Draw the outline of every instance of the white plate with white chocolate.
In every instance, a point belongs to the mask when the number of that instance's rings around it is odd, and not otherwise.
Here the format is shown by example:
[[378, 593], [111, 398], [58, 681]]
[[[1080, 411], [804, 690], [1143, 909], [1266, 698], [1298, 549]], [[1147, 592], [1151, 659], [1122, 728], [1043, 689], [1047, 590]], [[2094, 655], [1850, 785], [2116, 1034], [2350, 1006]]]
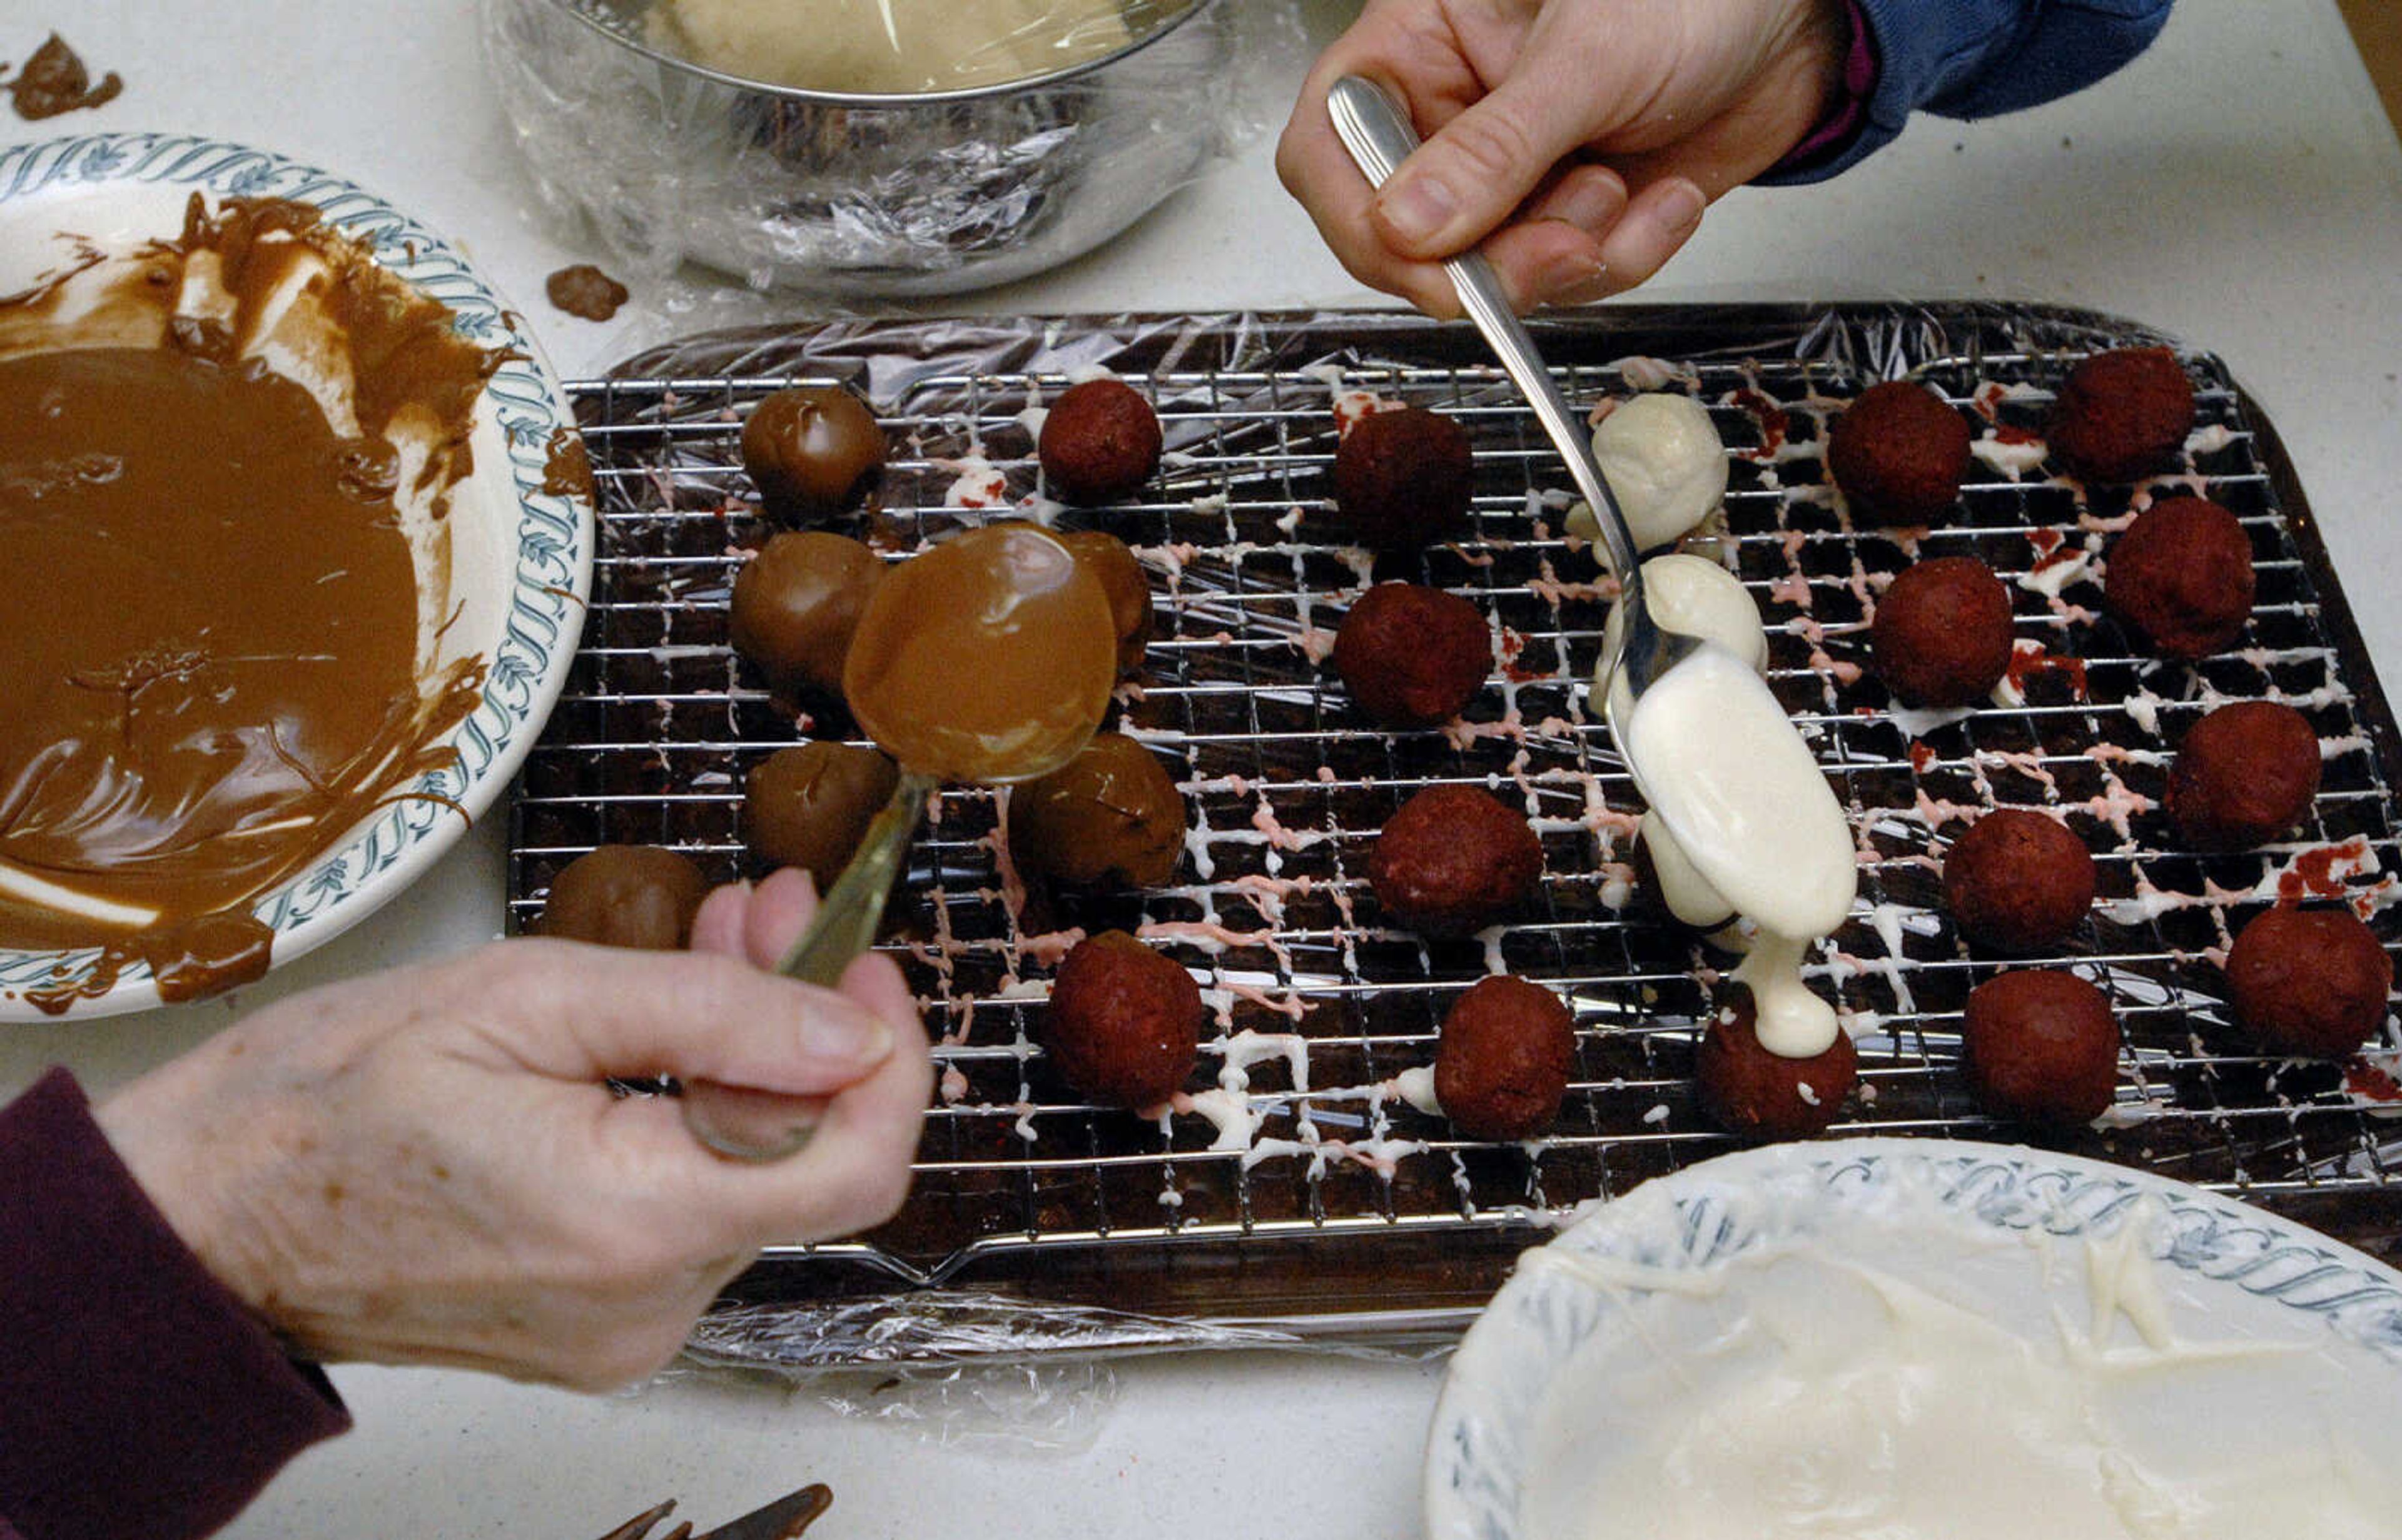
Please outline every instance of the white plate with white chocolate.
[[2050, 1537], [2391, 1536], [2402, 1532], [2402, 1480], [2385, 1450], [2402, 1390], [2402, 1273], [2299, 1226], [2180, 1183], [2075, 1157], [1966, 1142], [1864, 1140], [1763, 1148], [1701, 1163], [1604, 1205], [1525, 1258], [1461, 1346], [1434, 1416], [1423, 1492], [1433, 1540], [1661, 1540], [1792, 1535], [1963, 1540], [2039, 1533]]

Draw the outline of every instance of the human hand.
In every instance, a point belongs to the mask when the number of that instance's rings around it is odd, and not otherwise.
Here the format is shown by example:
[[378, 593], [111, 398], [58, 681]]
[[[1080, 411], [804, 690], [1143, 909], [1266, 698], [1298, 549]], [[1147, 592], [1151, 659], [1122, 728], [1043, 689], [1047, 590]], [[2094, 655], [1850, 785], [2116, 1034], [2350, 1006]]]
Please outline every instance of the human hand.
[[[807, 876], [786, 871], [753, 888], [720, 888], [696, 916], [691, 954], [641, 952], [527, 939], [311, 991], [263, 1010], [106, 1100], [96, 1117], [134, 1176], [208, 1268], [300, 1353], [313, 1357], [460, 1366], [595, 1390], [639, 1378], [672, 1357], [700, 1311], [764, 1244], [832, 1238], [877, 1224], [901, 1203], [932, 1082], [927, 1045], [911, 997], [890, 960], [871, 955], [851, 964], [837, 993], [789, 981], [766, 971], [815, 911]], [[613, 1096], [603, 1080], [668, 1075], [828, 1100], [816, 1134], [803, 1152], [772, 1165], [731, 1162], [707, 1153], [685, 1130], [672, 1099]]]
[[[1277, 151], [1277, 171], [1346, 268], [1360, 280], [1443, 317], [1460, 310], [1440, 261], [1481, 243], [1517, 308], [1594, 301], [1647, 281], [1697, 229], [1706, 203], [1773, 167], [1810, 132], [1840, 88], [1849, 24], [1843, 0], [1368, 0], [1357, 23], [1325, 50], [1308, 76]], [[1371, 190], [1333, 132], [1326, 104], [1332, 81], [1357, 73], [1398, 90], [1427, 142], [1381, 189]]]

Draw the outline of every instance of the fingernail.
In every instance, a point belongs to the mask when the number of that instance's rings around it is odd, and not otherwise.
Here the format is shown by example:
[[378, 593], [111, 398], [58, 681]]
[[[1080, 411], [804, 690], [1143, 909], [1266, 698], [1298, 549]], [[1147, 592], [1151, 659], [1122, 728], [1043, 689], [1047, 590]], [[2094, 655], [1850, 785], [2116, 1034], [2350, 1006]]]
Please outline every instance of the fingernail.
[[805, 1048], [814, 1056], [870, 1065], [890, 1056], [895, 1039], [891, 1026], [874, 1013], [856, 1009], [821, 1009], [808, 1016], [803, 1036]]
[[1459, 207], [1452, 190], [1431, 174], [1402, 175], [1387, 185], [1379, 197], [1379, 208], [1395, 234], [1413, 243], [1429, 241], [1449, 224]]
[[1604, 261], [1586, 254], [1564, 254], [1544, 264], [1538, 282], [1539, 303], [1554, 306], [1582, 304], [1608, 296], [1608, 266]]
[[1598, 234], [1620, 214], [1625, 202], [1624, 194], [1617, 187], [1602, 182], [1580, 182], [1566, 190], [1549, 215], [1587, 232]]
[[1661, 225], [1672, 236], [1683, 236], [1698, 225], [1704, 215], [1706, 200], [1699, 188], [1690, 183], [1673, 182], [1663, 192], [1655, 213]]

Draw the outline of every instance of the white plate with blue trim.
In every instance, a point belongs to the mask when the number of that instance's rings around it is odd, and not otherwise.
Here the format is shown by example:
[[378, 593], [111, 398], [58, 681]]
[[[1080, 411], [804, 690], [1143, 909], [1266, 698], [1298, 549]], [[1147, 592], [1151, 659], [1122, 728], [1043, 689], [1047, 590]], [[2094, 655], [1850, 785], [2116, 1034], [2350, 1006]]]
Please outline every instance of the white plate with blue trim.
[[[1450, 1368], [1430, 1431], [1422, 1499], [1430, 1540], [1649, 1540], [1720, 1533], [1687, 1518], [1765, 1505], [1791, 1520], [1746, 1531], [1744, 1540], [1777, 1534], [2259, 1533], [2402, 1535], [2402, 1477], [2392, 1455], [2394, 1412], [2402, 1409], [2402, 1274], [2352, 1248], [2246, 1204], [2139, 1171], [2039, 1150], [1954, 1141], [1872, 1139], [1776, 1146], [1705, 1162], [1597, 1207], [1526, 1257], [1467, 1336]], [[2081, 1438], [2046, 1444], [2033, 1387], [1979, 1369], [1962, 1434], [1912, 1446], [1861, 1385], [1881, 1385], [1846, 1327], [1890, 1311], [1953, 1323], [1980, 1355], [1995, 1342], [2025, 1358], [2100, 1366], [2092, 1403], [2077, 1403], [2141, 1478], [2100, 1500], [2139, 1514], [2187, 1504], [2188, 1519], [2248, 1507], [2250, 1529], [2064, 1529], [2074, 1478], [2009, 1483], [2013, 1506], [1996, 1531], [1972, 1527], [1988, 1441], [1995, 1477], [2009, 1467], [2000, 1428], [2021, 1418], [2042, 1451], [2085, 1460]], [[1879, 1505], [1882, 1482], [1813, 1464], [1842, 1433], [1885, 1438], [1908, 1478], [1938, 1483], [1957, 1519], [1935, 1530], [1910, 1528]], [[1822, 1381], [1761, 1374], [1761, 1365], [1821, 1351], [1833, 1356], [1841, 1394], [1779, 1404], [1780, 1391]], [[2367, 1527], [2328, 1526], [2329, 1506], [2367, 1514]]]
[[[560, 693], [583, 625], [595, 542], [593, 513], [585, 498], [545, 488], [553, 434], [575, 425], [565, 393], [521, 321], [447, 240], [349, 180], [263, 149], [183, 134], [91, 134], [0, 150], [0, 293], [62, 267], [81, 240], [110, 253], [176, 234], [190, 196], [283, 199], [314, 206], [331, 226], [369, 247], [380, 266], [451, 309], [457, 330], [479, 346], [506, 351], [480, 398], [470, 445], [475, 469], [450, 491], [452, 595], [461, 607], [456, 627], [486, 658], [486, 682], [476, 706], [445, 740], [456, 752], [455, 766], [425, 775], [329, 846], [312, 864], [253, 906], [273, 933], [272, 962], [288, 963], [365, 918], [426, 870], [505, 790]], [[0, 950], [0, 1022], [99, 1016], [157, 1006], [159, 997], [147, 963], [129, 962], [104, 994], [74, 996], [100, 962], [100, 951]]]

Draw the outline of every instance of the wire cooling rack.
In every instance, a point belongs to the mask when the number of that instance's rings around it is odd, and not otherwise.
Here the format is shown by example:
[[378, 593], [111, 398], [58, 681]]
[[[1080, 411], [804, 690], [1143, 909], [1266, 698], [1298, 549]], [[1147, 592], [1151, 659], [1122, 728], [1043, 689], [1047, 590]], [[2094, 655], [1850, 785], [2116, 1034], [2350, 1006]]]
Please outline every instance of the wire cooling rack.
[[[1566, 474], [1471, 334], [1404, 317], [1332, 314], [837, 324], [695, 339], [573, 388], [596, 477], [603, 536], [583, 651], [517, 798], [510, 867], [512, 928], [527, 928], [561, 864], [601, 841], [674, 845], [725, 878], [743, 872], [739, 783], [749, 764], [800, 737], [854, 733], [835, 708], [794, 721], [725, 646], [731, 573], [766, 532], [739, 460], [739, 421], [760, 395], [794, 380], [846, 381], [868, 392], [897, 444], [874, 506], [846, 526], [897, 557], [959, 523], [1025, 514], [1118, 533], [1150, 568], [1160, 632], [1122, 718], [1180, 782], [1194, 831], [1173, 884], [1147, 894], [1030, 890], [1009, 867], [993, 793], [954, 789], [938, 797], [887, 937], [937, 1035], [940, 1081], [905, 1211], [863, 1243], [778, 1250], [737, 1292], [810, 1320], [813, 1360], [877, 1355], [827, 1326], [861, 1299], [916, 1318], [935, 1353], [1155, 1341], [1056, 1328], [1076, 1306], [1348, 1340], [1456, 1326], [1561, 1211], [1729, 1148], [1694, 1106], [1689, 1070], [1723, 956], [1659, 922], [1628, 864], [1639, 801], [1586, 694], [1610, 587], [1564, 526]], [[2182, 348], [2201, 406], [2184, 466], [2148, 490], [2196, 489], [2236, 511], [2255, 542], [2259, 600], [2238, 649], [2190, 667], [2144, 658], [2099, 608], [2099, 554], [2131, 516], [2130, 495], [2050, 476], [2037, 437], [2054, 385], [2080, 356], [2151, 337], [2111, 318], [2026, 307], [1614, 310], [1537, 328], [1569, 398], [1592, 406], [1644, 388], [1686, 391], [1708, 407], [1732, 459], [1725, 517], [1687, 545], [1729, 563], [1758, 600], [1771, 638], [1771, 682], [1813, 744], [1858, 833], [1860, 904], [1808, 969], [1859, 1042], [1862, 1086], [1835, 1133], [2021, 1137], [1978, 1112], [1957, 1072], [1962, 1002], [1999, 962], [1969, 952], [1940, 910], [1940, 852], [1990, 806], [2047, 805], [2088, 839], [2101, 873], [2093, 915], [2058, 957], [2107, 990], [2123, 1033], [2117, 1107], [2073, 1148], [2277, 1205], [2373, 1249], [2402, 1230], [2395, 1031], [2349, 1066], [2260, 1058], [2229, 1026], [2218, 964], [2242, 921], [2285, 894], [2345, 900], [2374, 921], [2396, 901], [2395, 732], [2271, 425], [2210, 354]], [[1049, 1073], [1034, 1040], [1054, 965], [1082, 933], [1132, 928], [1194, 970], [1215, 1018], [1190, 1093], [1156, 1121], [1083, 1105]], [[1443, 780], [1482, 785], [1529, 814], [1547, 854], [1540, 897], [1519, 918], [1472, 939], [1435, 942], [1381, 922], [1363, 873], [1375, 830], [1413, 791]], [[1453, 997], [1498, 969], [1541, 980], [1571, 1001], [1579, 1031], [1576, 1074], [1556, 1130], [1526, 1146], [1467, 1143], [1401, 1093]], [[1960, 553], [1984, 558], [2016, 597], [2021, 703], [1953, 720], [1898, 715], [1862, 666], [1876, 592], [1911, 559]], [[2221, 701], [2269, 697], [2301, 708], [2323, 738], [2325, 786], [2299, 836], [2236, 856], [2182, 849], [2158, 808], [2171, 750], [2194, 718]], [[1397, 736], [1365, 728], [1324, 660], [1335, 625], [1364, 582], [1400, 575], [1465, 593], [1494, 625], [1495, 676], [1460, 722]], [[1430, 406], [1461, 419], [1477, 447], [1473, 538], [1401, 561], [1348, 546], [1325, 501], [1339, 418], [1373, 397]], [[1818, 451], [1832, 413], [1867, 383], [1909, 372], [1983, 423], [1960, 507], [1929, 530], [1857, 523], [1826, 485]], [[1031, 451], [1042, 401], [1100, 368], [1125, 375], [1160, 405], [1169, 454], [1143, 500], [1087, 513], [1045, 502]], [[942, 1325], [969, 1298], [973, 1327]]]

